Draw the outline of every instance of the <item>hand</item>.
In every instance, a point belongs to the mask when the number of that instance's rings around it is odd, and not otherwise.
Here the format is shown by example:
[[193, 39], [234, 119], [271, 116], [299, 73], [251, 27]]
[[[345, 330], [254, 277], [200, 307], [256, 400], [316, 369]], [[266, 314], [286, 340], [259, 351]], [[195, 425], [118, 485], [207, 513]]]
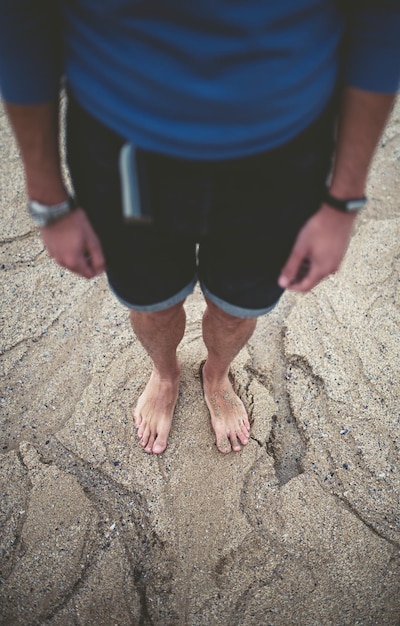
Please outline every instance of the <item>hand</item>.
[[338, 269], [347, 249], [356, 215], [352, 213], [343, 213], [326, 205], [322, 205], [318, 212], [309, 219], [300, 231], [287, 261], [281, 271], [278, 283], [282, 288], [302, 292], [307, 292], [317, 285], [321, 280]]
[[99, 240], [92, 227], [85, 213], [80, 207], [73, 211], [54, 223], [40, 229], [43, 242], [50, 256], [60, 265], [88, 279], [100, 274], [105, 270], [105, 260]]

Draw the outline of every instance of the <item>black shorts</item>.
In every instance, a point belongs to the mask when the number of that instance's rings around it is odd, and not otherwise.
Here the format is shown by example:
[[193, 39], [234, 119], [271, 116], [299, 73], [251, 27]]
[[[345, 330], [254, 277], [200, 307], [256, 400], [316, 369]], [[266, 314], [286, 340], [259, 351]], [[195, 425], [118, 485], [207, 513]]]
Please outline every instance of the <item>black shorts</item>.
[[256, 317], [266, 312], [276, 303], [282, 292], [276, 282], [301, 226], [319, 208], [333, 150], [334, 106], [330, 105], [314, 123], [294, 139], [284, 145], [261, 154], [219, 161], [197, 161], [180, 159], [141, 150], [141, 162], [144, 168], [155, 219], [153, 224], [127, 223], [123, 219], [121, 205], [121, 187], [118, 164], [120, 151], [126, 141], [92, 117], [70, 96], [67, 114], [67, 159], [77, 199], [86, 212], [101, 242], [106, 259], [107, 275], [111, 289], [125, 305], [139, 311], [161, 311], [184, 299], [193, 289], [198, 279], [205, 295], [227, 313], [241, 317]]

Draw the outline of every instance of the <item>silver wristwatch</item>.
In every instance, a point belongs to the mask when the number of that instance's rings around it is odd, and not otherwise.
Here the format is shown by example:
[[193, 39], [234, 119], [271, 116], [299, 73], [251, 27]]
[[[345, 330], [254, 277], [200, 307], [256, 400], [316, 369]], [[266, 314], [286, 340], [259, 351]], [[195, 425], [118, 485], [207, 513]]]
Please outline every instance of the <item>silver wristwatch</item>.
[[55, 205], [46, 205], [34, 200], [28, 200], [28, 211], [35, 224], [40, 227], [45, 227], [55, 222], [71, 212], [77, 207], [75, 201], [70, 195], [68, 199]]

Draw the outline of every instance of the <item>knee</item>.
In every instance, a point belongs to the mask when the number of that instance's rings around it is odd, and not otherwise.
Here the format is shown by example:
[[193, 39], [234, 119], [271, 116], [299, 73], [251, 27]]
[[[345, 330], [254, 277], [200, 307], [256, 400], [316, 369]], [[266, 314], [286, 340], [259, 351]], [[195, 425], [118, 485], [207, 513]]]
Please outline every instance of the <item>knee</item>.
[[214, 303], [208, 299], [206, 299], [207, 305], [206, 315], [209, 315], [215, 318], [229, 330], [237, 328], [244, 324], [248, 321], [247, 318], [240, 317], [229, 314], [218, 307]]
[[164, 325], [172, 322], [183, 312], [183, 308], [184, 300], [166, 309], [159, 311], [145, 311], [145, 312], [133, 310], [130, 311], [130, 316], [132, 323], [136, 320], [145, 320], [151, 322], [161, 323]]

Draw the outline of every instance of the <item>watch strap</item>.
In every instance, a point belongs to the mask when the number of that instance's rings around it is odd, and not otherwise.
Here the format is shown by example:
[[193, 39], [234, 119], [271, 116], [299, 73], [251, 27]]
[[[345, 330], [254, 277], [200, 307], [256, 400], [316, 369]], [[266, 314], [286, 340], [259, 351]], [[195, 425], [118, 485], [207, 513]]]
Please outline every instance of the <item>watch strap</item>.
[[73, 197], [69, 195], [68, 199], [54, 205], [46, 205], [34, 200], [28, 200], [28, 212], [35, 223], [40, 227], [47, 226], [57, 221], [74, 210], [77, 206]]
[[343, 212], [348, 213], [354, 212], [359, 210], [363, 208], [367, 202], [367, 196], [347, 198], [345, 199], [340, 199], [333, 196], [329, 193], [328, 189], [326, 189], [323, 199], [323, 202], [331, 207]]

